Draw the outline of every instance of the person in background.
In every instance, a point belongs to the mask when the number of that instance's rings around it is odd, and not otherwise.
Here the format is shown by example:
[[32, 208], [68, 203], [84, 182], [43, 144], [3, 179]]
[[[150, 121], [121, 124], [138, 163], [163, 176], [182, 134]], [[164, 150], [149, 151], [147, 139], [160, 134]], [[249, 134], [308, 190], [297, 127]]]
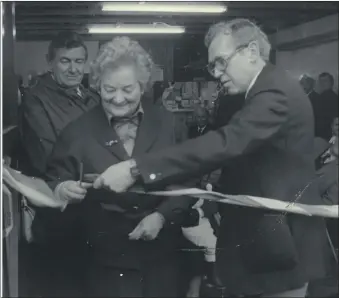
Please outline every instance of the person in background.
[[305, 92], [308, 96], [310, 98], [311, 102], [316, 98], [317, 98], [318, 94], [314, 89], [315, 85], [315, 79], [306, 74], [303, 74], [300, 79], [300, 83]]
[[[206, 286], [211, 287], [223, 287], [215, 271], [217, 234], [217, 225], [214, 217], [218, 211], [218, 205], [214, 202], [210, 202], [200, 199], [192, 206], [190, 211], [187, 212], [182, 226], [182, 230], [184, 237], [198, 248], [203, 249], [204, 261], [201, 260], [198, 255], [188, 251], [187, 260], [189, 261], [190, 273], [189, 271], [190, 278], [186, 297], [200, 297], [202, 279], [204, 276]], [[208, 183], [207, 188], [208, 191], [212, 191], [212, 185]], [[212, 225], [212, 221], [214, 221], [214, 225]]]
[[332, 135], [331, 127], [335, 118], [338, 117], [338, 95], [333, 91], [334, 81], [334, 77], [329, 73], [325, 72], [320, 74], [318, 78], [319, 92], [319, 96], [314, 106], [315, 116], [315, 136], [320, 137], [328, 141], [329, 141]]
[[[338, 205], [338, 127], [333, 127], [333, 135], [329, 143], [321, 138], [316, 138], [317, 148], [315, 152], [315, 163], [317, 171], [318, 183], [323, 205]], [[325, 278], [310, 283], [308, 291], [309, 297], [338, 297], [338, 218], [327, 218], [326, 221], [328, 237], [324, 243], [324, 249], [327, 250], [327, 274]]]
[[[26, 163], [21, 165], [21, 169], [25, 175], [43, 177], [46, 171], [46, 165], [52, 151], [57, 138], [65, 126], [99, 103], [99, 99], [96, 93], [84, 88], [81, 84], [84, 74], [85, 67], [88, 57], [88, 50], [80, 36], [76, 32], [59, 32], [50, 43], [46, 57], [50, 68], [48, 72], [38, 77], [36, 82], [31, 87], [27, 88], [23, 97], [20, 112], [20, 125], [21, 141], [27, 155]], [[37, 208], [35, 217], [32, 225], [34, 240], [26, 249], [32, 253], [27, 258], [32, 261], [31, 267], [34, 272], [28, 273], [29, 278], [37, 277], [35, 281], [27, 283], [35, 283], [34, 293], [28, 293], [29, 296], [40, 295], [44, 297], [54, 296], [64, 296], [68, 297], [81, 295], [79, 278], [83, 272], [81, 263], [77, 262], [83, 247], [80, 228], [77, 223], [79, 214], [76, 204], [64, 212], [47, 208]]]
[[188, 138], [195, 138], [204, 134], [213, 129], [213, 128], [209, 121], [209, 113], [207, 109], [203, 107], [199, 106], [194, 107], [194, 115], [195, 125], [190, 127], [188, 133]]
[[86, 238], [89, 248], [89, 254], [84, 261], [87, 266], [88, 277], [86, 284], [90, 297], [177, 297], [177, 283], [179, 273], [177, 269], [177, 241], [181, 234], [180, 224], [181, 214], [194, 203], [194, 199], [187, 197], [178, 198], [159, 197], [133, 193], [128, 193], [121, 195], [110, 192], [88, 189], [90, 185], [85, 182], [79, 184], [79, 164], [83, 163], [84, 174], [100, 173], [110, 164], [119, 162], [144, 153], [165, 148], [174, 143], [174, 133], [171, 119], [174, 115], [162, 107], [154, 104], [153, 98], [148, 96], [152, 81], [151, 77], [153, 66], [153, 61], [149, 54], [135, 41], [127, 37], [117, 37], [102, 46], [97, 57], [92, 64], [92, 74], [101, 98], [101, 104], [75, 121], [64, 130], [57, 142], [47, 169], [47, 179], [56, 196], [68, 204], [65, 213], [76, 201], [84, 208], [83, 221], [86, 228]]
[[[228, 164], [238, 164], [238, 171], [227, 177], [229, 187], [221, 190], [226, 194], [241, 194], [278, 199], [283, 201], [310, 204], [318, 204], [320, 200], [318, 186], [314, 180], [315, 174], [313, 154], [313, 114], [310, 102], [298, 83], [284, 71], [268, 62], [271, 46], [265, 33], [256, 25], [246, 19], [234, 19], [228, 22], [222, 22], [211, 26], [205, 38], [205, 43], [208, 48], [209, 72], [220, 81], [227, 92], [231, 94], [245, 93], [245, 102], [240, 111], [233, 116], [228, 124], [215, 131], [211, 131], [202, 136], [162, 150], [113, 165], [100, 175], [93, 184], [94, 188], [108, 188], [116, 192], [124, 192], [137, 181], [141, 181], [150, 188], [174, 183], [188, 179], [193, 175], [202, 175]], [[221, 222], [218, 235], [217, 266], [218, 275], [226, 289], [223, 294], [233, 296], [290, 297], [305, 297], [309, 281], [323, 277], [325, 273], [324, 254], [321, 242], [326, 236], [324, 218], [288, 214], [284, 216], [261, 209], [224, 204], [220, 206]], [[140, 174], [132, 176], [131, 172]]]
[[[182, 230], [185, 238], [197, 247], [204, 248], [204, 262], [200, 258], [200, 254], [188, 252], [187, 258], [190, 270], [187, 274], [190, 276], [189, 287], [187, 291], [187, 297], [199, 297], [201, 290], [201, 282], [204, 275], [206, 278], [206, 284], [212, 286], [220, 286], [220, 282], [215, 272], [216, 244], [217, 240], [215, 235], [217, 232], [217, 225], [214, 217], [218, 211], [217, 203], [200, 200], [198, 200], [190, 210], [186, 212], [186, 217], [183, 224]], [[193, 119], [195, 120], [195, 125], [189, 126], [188, 138], [194, 138], [203, 135], [213, 129], [211, 124], [209, 122], [209, 113], [207, 109], [199, 105], [194, 107]], [[211, 173], [200, 178], [195, 186], [204, 189], [207, 187], [213, 188], [210, 179]]]
[[84, 88], [81, 84], [84, 74], [85, 66], [88, 56], [88, 51], [80, 36], [73, 32], [61, 32], [50, 43], [46, 57], [50, 68], [50, 71], [40, 76], [32, 87], [26, 90], [25, 95], [22, 100], [21, 117], [22, 138], [29, 156], [30, 166], [29, 174], [40, 176], [45, 173], [46, 167], [46, 163], [58, 135], [66, 125], [77, 118], [83, 113], [98, 104], [98, 96], [92, 91]]
[[311, 77], [305, 74], [301, 76], [300, 81], [299, 81], [305, 92], [309, 98], [311, 102], [314, 114], [315, 115], [317, 111], [316, 111], [318, 107], [317, 106], [319, 99], [319, 95], [314, 89], [316, 81]]

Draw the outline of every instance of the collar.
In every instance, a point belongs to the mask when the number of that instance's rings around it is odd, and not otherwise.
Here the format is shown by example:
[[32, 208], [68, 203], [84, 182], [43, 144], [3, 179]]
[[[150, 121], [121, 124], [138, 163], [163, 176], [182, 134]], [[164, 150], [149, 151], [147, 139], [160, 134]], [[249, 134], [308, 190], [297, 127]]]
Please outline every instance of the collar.
[[204, 131], [207, 125], [200, 127], [198, 125], [198, 131]]
[[[144, 115], [144, 111], [141, 102], [138, 107], [134, 113], [128, 117], [115, 118], [114, 121], [121, 122], [139, 117], [142, 119], [143, 115]], [[110, 126], [113, 119], [114, 116], [113, 116], [109, 114], [104, 110], [105, 113], [108, 120]]]
[[262, 71], [264, 67], [260, 70], [259, 70], [250, 83], [250, 84], [246, 92], [245, 97], [246, 98], [251, 88], [252, 88], [256, 81], [258, 77]]
[[68, 88], [59, 84], [55, 79], [53, 73], [50, 71], [48, 71], [48, 72], [40, 76], [39, 75], [39, 80], [46, 86], [51, 89], [56, 90], [60, 90], [66, 93], [66, 94], [70, 94], [75, 91], [80, 97], [86, 95], [86, 89], [80, 84], [79, 86], [75, 87], [70, 87]]

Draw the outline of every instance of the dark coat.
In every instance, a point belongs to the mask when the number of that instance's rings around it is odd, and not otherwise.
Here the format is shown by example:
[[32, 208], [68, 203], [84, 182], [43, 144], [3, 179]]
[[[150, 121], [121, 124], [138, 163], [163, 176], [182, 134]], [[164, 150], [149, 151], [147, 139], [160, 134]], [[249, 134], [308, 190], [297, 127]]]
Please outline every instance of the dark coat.
[[74, 89], [67, 89], [59, 86], [49, 72], [38, 78], [36, 85], [25, 90], [20, 109], [20, 126], [22, 143], [28, 156], [27, 164], [24, 165], [24, 170], [27, 174], [35, 176], [41, 176], [45, 173], [47, 161], [51, 153], [56, 140], [62, 129], [85, 112], [96, 106], [99, 102], [99, 96], [94, 92], [85, 88], [80, 85], [81, 96], [80, 97]]
[[332, 90], [328, 90], [316, 96], [313, 95], [312, 103], [314, 111], [315, 121], [315, 136], [320, 137], [328, 141], [329, 141], [332, 136], [332, 130], [331, 126], [334, 118], [338, 117], [338, 95]]
[[215, 122], [215, 127], [218, 128], [228, 124], [231, 119], [234, 115], [237, 112], [241, 109], [245, 101], [245, 94], [230, 95], [220, 94], [217, 100], [217, 110]]
[[[115, 270], [119, 268], [147, 271], [148, 264], [155, 262], [172, 262], [174, 267], [175, 251], [181, 232], [180, 226], [181, 214], [191, 206], [195, 200], [191, 198], [169, 198], [149, 196], [128, 193], [119, 195], [102, 190], [95, 190], [91, 189], [82, 204], [78, 205], [68, 206], [63, 215], [67, 217], [67, 208], [81, 208], [84, 212], [83, 220], [94, 263], [109, 266]], [[114, 129], [110, 125], [102, 107], [98, 106], [69, 125], [62, 133], [56, 144], [48, 167], [47, 176], [52, 188], [62, 181], [79, 179], [79, 164], [83, 161], [84, 173], [101, 173], [110, 166], [129, 158]], [[161, 107], [152, 105], [151, 99], [146, 98], [142, 101], [144, 113], [137, 135], [133, 156], [137, 156], [147, 152], [152, 152], [160, 150], [174, 143], [174, 130], [170, 124], [172, 115]], [[132, 241], [128, 239], [128, 235], [145, 216], [156, 211], [160, 212], [166, 219], [165, 226], [154, 241]], [[103, 208], [101, 202], [108, 202], [121, 211], [109, 211]], [[66, 219], [64, 229], [67, 230], [67, 225], [72, 225]], [[112, 140], [119, 142], [109, 145]], [[159, 266], [159, 279], [162, 274]], [[152, 283], [157, 284], [156, 280]], [[110, 294], [114, 296], [114, 292]]]
[[[201, 137], [187, 141], [174, 147], [170, 147], [151, 155], [142, 156], [136, 159], [140, 171], [145, 184], [154, 185], [174, 183], [198, 173], [203, 174], [220, 167], [236, 165], [233, 172], [223, 177], [222, 184], [223, 192], [231, 194], [246, 194], [289, 201], [297, 201], [313, 205], [320, 202], [318, 187], [315, 181], [315, 171], [313, 155], [314, 123], [310, 101], [299, 85], [284, 72], [268, 64], [260, 74], [250, 91], [241, 110], [233, 116], [229, 124], [215, 131], [210, 132]], [[254, 250], [252, 245], [247, 246], [251, 249], [246, 249], [246, 242], [258, 243], [259, 232], [265, 229], [260, 224], [270, 220], [271, 213], [264, 210], [224, 205], [221, 209], [222, 219], [218, 239], [217, 265], [220, 277], [231, 294], [249, 294], [272, 293], [300, 287], [309, 280], [322, 277], [325, 273], [321, 242], [325, 236], [324, 223], [321, 218], [289, 215], [284, 219], [289, 230], [283, 229], [286, 225], [276, 225], [277, 221], [266, 227], [266, 231], [270, 236], [264, 237], [269, 245], [260, 247], [267, 252], [271, 253], [269, 244], [277, 250], [285, 248], [286, 240], [292, 241], [289, 252], [294, 246], [298, 260], [297, 264], [288, 269], [271, 268], [265, 270], [258, 265], [254, 268], [254, 263], [259, 260], [258, 255], [263, 252]], [[272, 232], [279, 228], [279, 232], [268, 233], [272, 225]]]
[[208, 124], [207, 123], [205, 128], [206, 129], [204, 129], [202, 134], [199, 131], [198, 126], [196, 126], [196, 125], [189, 128], [188, 134], [188, 138], [190, 139], [195, 138], [204, 134], [205, 134], [209, 131], [213, 129], [212, 125]]

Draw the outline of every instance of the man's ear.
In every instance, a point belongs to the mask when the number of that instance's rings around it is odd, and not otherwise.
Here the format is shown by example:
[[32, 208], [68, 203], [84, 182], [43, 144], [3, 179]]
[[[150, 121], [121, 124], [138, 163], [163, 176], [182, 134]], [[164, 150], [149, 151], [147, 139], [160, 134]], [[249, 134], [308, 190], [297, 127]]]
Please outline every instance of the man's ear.
[[140, 89], [141, 91], [141, 95], [144, 95], [145, 91], [142, 84], [139, 82]]
[[45, 57], [47, 64], [49, 68], [50, 70], [52, 66], [52, 60], [50, 60], [50, 58], [48, 54], [46, 54]]
[[251, 61], [253, 61], [254, 62], [259, 56], [260, 58], [260, 52], [259, 45], [257, 41], [252, 41], [248, 46], [248, 47], [250, 54]]

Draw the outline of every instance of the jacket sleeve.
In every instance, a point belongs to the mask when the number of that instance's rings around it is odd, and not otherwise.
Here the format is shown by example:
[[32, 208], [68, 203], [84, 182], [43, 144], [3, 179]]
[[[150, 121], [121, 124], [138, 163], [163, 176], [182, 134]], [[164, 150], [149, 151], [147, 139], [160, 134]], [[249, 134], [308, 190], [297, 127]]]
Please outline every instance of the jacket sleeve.
[[62, 182], [70, 180], [77, 181], [79, 177], [79, 173], [80, 159], [82, 154], [81, 147], [77, 144], [79, 144], [79, 139], [73, 136], [67, 127], [59, 136], [56, 142], [46, 167], [45, 179], [52, 190], [54, 190], [57, 185]]
[[29, 160], [30, 167], [32, 171], [31, 174], [40, 176], [45, 173], [47, 160], [51, 153], [55, 142], [55, 133], [48, 116], [40, 99], [29, 91], [24, 96], [20, 110], [20, 127], [22, 142], [24, 144]]
[[[197, 199], [185, 196], [180, 197], [169, 197], [163, 200], [161, 204], [158, 206], [157, 211], [162, 214], [167, 222], [177, 222], [175, 223], [181, 222], [184, 217], [186, 213], [197, 200]], [[166, 112], [167, 117], [167, 124], [172, 128], [169, 133], [169, 137], [172, 144], [176, 144], [175, 135], [175, 131], [172, 124], [174, 120], [174, 118], [170, 113]], [[196, 180], [191, 180], [181, 185], [184, 187], [192, 187]]]
[[[59, 136], [56, 142], [51, 155], [47, 162], [46, 171], [44, 178], [49, 187], [54, 191], [57, 185], [62, 182], [69, 180], [78, 181], [79, 173], [79, 161], [78, 156], [81, 156], [82, 153], [77, 145], [78, 141], [69, 131], [68, 129], [65, 129]], [[62, 240], [67, 242], [69, 238], [72, 239], [72, 234], [75, 230], [82, 229], [85, 220], [84, 213], [84, 200], [79, 204], [68, 204], [66, 209], [62, 211], [57, 209], [47, 208], [43, 208], [39, 213], [40, 222], [36, 222], [36, 229], [42, 233], [40, 237], [51, 237], [49, 241], [53, 242]]]
[[193, 175], [202, 175], [226, 165], [228, 161], [241, 155], [245, 155], [257, 149], [278, 133], [287, 121], [288, 115], [288, 110], [287, 99], [284, 93], [276, 89], [256, 94], [251, 98], [249, 98], [243, 109], [236, 114], [226, 126], [222, 127], [215, 131], [211, 131], [202, 136], [148, 155], [141, 156], [135, 159], [145, 185], [167, 185], [173, 183], [177, 183]]

